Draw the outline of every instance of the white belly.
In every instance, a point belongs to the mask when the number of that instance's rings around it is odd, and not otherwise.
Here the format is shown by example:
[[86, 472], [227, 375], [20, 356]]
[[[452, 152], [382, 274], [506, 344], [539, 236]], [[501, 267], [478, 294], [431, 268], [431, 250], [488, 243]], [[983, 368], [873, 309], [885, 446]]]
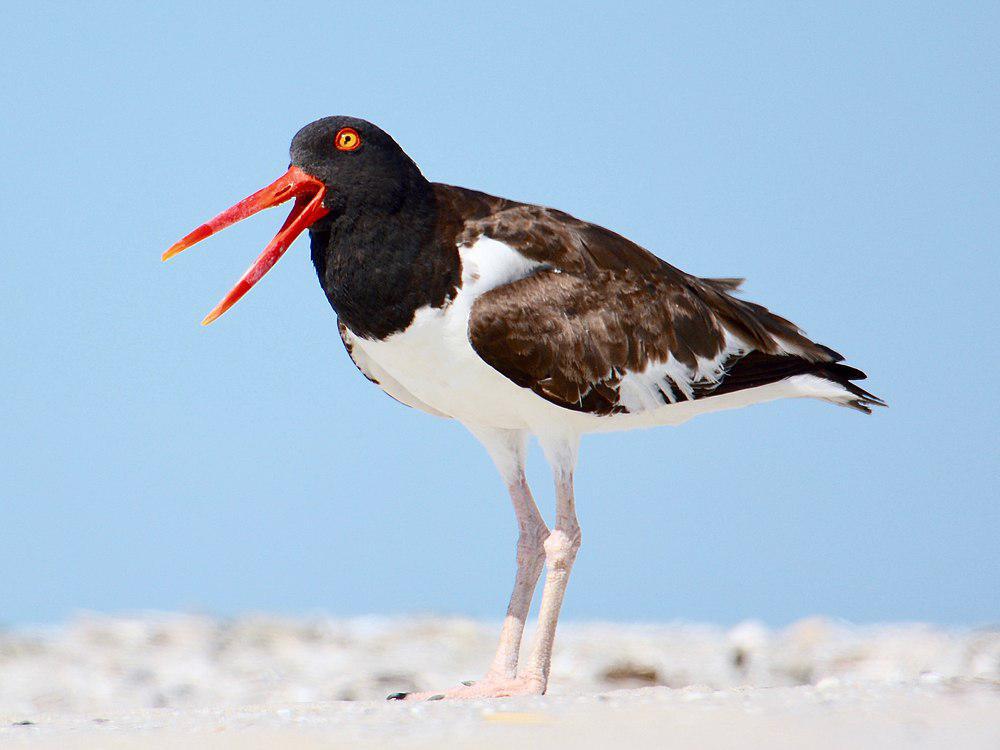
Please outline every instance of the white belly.
[[469, 314], [475, 299], [487, 291], [525, 276], [538, 266], [504, 244], [488, 238], [481, 238], [471, 246], [459, 248], [462, 264], [462, 286], [454, 300], [442, 308], [421, 307], [408, 328], [383, 340], [356, 339], [355, 345], [416, 397], [436, 410], [466, 423], [513, 429], [541, 430], [549, 427], [586, 431], [584, 424], [597, 418], [561, 408], [518, 386], [483, 361], [473, 349], [468, 336]]
[[424, 308], [417, 312], [414, 321], [407, 330], [380, 341], [358, 340], [357, 345], [417, 398], [441, 412], [462, 421], [508, 428], [529, 427], [519, 408], [526, 394], [534, 398], [534, 394], [517, 386], [480, 359], [472, 348], [468, 338], [468, 310], [458, 306], [457, 301], [443, 309]]

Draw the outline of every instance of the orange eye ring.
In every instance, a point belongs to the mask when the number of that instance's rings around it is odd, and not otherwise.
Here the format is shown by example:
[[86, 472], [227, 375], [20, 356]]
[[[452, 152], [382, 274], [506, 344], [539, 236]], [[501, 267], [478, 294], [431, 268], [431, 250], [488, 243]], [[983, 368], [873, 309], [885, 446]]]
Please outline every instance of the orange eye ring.
[[335, 137], [335, 145], [338, 150], [345, 151], [353, 151], [360, 147], [361, 143], [361, 137], [355, 129], [348, 127], [339, 129]]

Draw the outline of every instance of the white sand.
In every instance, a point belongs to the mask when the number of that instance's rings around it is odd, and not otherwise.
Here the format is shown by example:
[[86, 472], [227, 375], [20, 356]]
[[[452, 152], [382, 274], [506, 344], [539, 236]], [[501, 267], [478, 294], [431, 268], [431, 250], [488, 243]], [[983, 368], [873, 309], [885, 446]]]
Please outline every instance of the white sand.
[[0, 632], [0, 747], [513, 747], [617, 747], [1000, 748], [1000, 630], [947, 631], [921, 625], [857, 628], [812, 618], [777, 632], [749, 622], [729, 630], [689, 625], [564, 624], [560, 629], [549, 696], [458, 704], [384, 702], [385, 694], [401, 690], [438, 689], [478, 676], [492, 654], [497, 626], [461, 620], [418, 619], [290, 620], [263, 617], [224, 621], [194, 616], [150, 616], [136, 619], [84, 617], [56, 629]]

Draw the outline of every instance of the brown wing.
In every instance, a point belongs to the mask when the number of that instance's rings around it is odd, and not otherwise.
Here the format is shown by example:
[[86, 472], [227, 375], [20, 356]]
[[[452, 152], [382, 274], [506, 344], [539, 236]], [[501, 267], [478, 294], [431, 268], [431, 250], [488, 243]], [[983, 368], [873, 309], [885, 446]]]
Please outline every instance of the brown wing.
[[[863, 410], [876, 399], [848, 382], [865, 376], [861, 372], [837, 363], [842, 359], [837, 353], [804, 337], [795, 325], [760, 306], [729, 295], [740, 285], [736, 279], [702, 279], [685, 274], [620, 235], [554, 210], [534, 206], [517, 205], [467, 223], [459, 241], [469, 245], [482, 235], [501, 241], [543, 265], [531, 275], [489, 291], [476, 300], [470, 313], [469, 334], [473, 348], [485, 361], [514, 382], [563, 407], [603, 415], [627, 412], [759, 386], [799, 374], [816, 374], [843, 385], [855, 398], [849, 404]], [[656, 397], [630, 398], [624, 389], [634, 389], [638, 378]]]

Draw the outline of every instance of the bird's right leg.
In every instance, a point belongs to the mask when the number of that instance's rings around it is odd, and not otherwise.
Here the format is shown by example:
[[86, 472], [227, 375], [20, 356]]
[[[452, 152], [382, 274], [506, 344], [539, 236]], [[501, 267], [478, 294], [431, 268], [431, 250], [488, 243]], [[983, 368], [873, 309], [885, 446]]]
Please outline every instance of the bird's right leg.
[[536, 683], [517, 679], [517, 667], [523, 632], [536, 586], [545, 562], [544, 542], [549, 535], [549, 530], [537, 508], [524, 474], [527, 440], [527, 433], [522, 431], [467, 426], [487, 449], [508, 489], [514, 509], [519, 531], [516, 556], [517, 570], [514, 587], [501, 631], [498, 649], [491, 666], [483, 679], [442, 692], [395, 694], [389, 698], [410, 700], [467, 699], [499, 697], [538, 692]]

